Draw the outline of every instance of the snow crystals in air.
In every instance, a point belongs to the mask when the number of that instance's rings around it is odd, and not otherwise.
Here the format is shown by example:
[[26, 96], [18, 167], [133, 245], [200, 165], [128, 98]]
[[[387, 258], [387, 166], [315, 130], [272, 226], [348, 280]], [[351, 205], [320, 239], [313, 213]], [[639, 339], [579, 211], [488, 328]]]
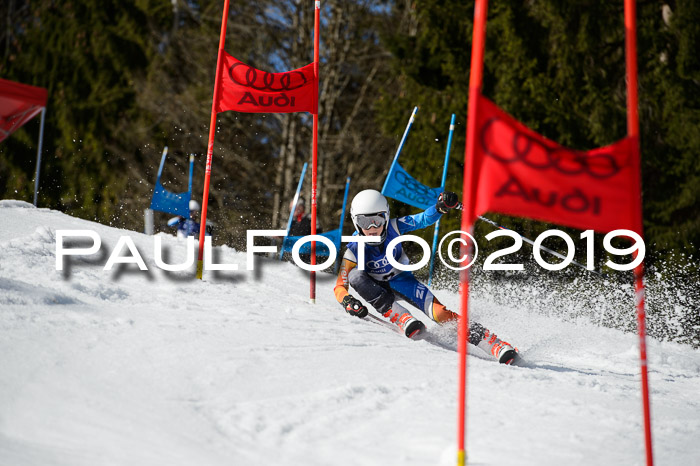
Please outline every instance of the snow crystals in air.
[[[274, 464], [295, 465], [454, 465], [456, 460], [456, 412], [457, 362], [455, 330], [427, 323], [431, 338], [417, 342], [345, 314], [332, 295], [335, 278], [319, 273], [316, 305], [308, 304], [308, 273], [288, 264], [260, 257], [254, 272], [245, 272], [245, 254], [225, 246], [216, 248], [216, 262], [240, 264], [237, 272], [205, 272], [204, 281], [194, 279], [194, 271], [168, 273], [154, 266], [152, 237], [135, 232], [112, 228], [19, 201], [0, 200], [0, 408], [0, 463], [11, 465], [191, 465]], [[469, 315], [519, 348], [527, 363], [524, 367], [501, 366], [474, 347], [469, 346], [467, 450], [468, 464], [566, 465], [643, 464], [645, 460], [637, 339], [636, 334], [602, 326], [594, 319], [580, 317], [564, 295], [524, 289], [523, 301], [498, 302], [498, 290], [478, 283]], [[698, 464], [700, 444], [700, 351], [687, 345], [648, 338], [648, 349], [655, 460], [657, 465]], [[59, 229], [92, 229], [100, 235], [103, 249], [93, 257], [70, 257], [64, 271], [55, 270], [55, 232]], [[105, 261], [121, 236], [130, 236], [150, 269], [145, 272], [128, 263], [104, 272]], [[168, 263], [182, 263], [186, 252], [185, 242], [161, 233]], [[459, 296], [449, 290], [435, 292], [451, 309], [459, 308]], [[552, 295], [551, 308], [528, 308], [527, 299], [543, 299]], [[616, 312], [634, 314], [631, 301]], [[517, 286], [506, 292], [516, 297]]]

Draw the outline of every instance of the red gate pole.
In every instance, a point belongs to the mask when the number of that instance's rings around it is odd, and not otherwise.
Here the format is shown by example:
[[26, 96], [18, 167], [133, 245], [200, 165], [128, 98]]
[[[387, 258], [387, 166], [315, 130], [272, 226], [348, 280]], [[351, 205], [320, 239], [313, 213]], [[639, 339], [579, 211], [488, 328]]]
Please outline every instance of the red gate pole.
[[212, 162], [214, 141], [216, 129], [216, 104], [219, 100], [221, 67], [224, 50], [229, 8], [229, 0], [225, 0], [224, 5], [217, 62], [215, 80], [210, 123], [204, 184], [200, 225], [199, 245], [197, 269], [197, 278], [201, 280], [203, 273], [203, 252], [206, 227], [206, 219], [208, 203], [211, 169]]
[[[641, 172], [638, 109], [638, 86], [636, 34], [636, 0], [625, 0], [625, 35], [627, 86], [627, 121], [628, 135], [632, 140], [634, 188], [634, 198], [638, 203], [633, 206], [636, 219], [635, 223], [639, 234], [643, 237], [643, 227], [641, 205]], [[647, 466], [653, 466], [652, 442], [646, 347], [645, 302], [644, 267], [643, 262], [634, 269], [635, 283], [635, 300], [639, 341], [642, 397], [644, 424], [646, 459]]]
[[[316, 235], [317, 229], [317, 171], [318, 149], [318, 91], [319, 69], [319, 40], [320, 18], [320, 0], [315, 0], [314, 21], [314, 75], [316, 84], [315, 97], [316, 107], [313, 116], [312, 157], [312, 183], [311, 206], [311, 235]], [[316, 271], [310, 271], [310, 302], [315, 304], [316, 292]], [[316, 241], [311, 241], [311, 266], [316, 265]]]
[[[477, 117], [477, 105], [481, 90], [488, 0], [477, 0], [475, 4], [470, 75], [466, 141], [463, 183], [463, 203], [464, 209], [462, 213], [461, 226], [462, 231], [471, 233], [474, 221], [475, 183], [478, 177], [474, 170]], [[458, 369], [458, 417], [457, 462], [458, 466], [464, 466], [466, 462], [466, 380], [468, 344], [468, 332], [469, 270], [465, 269], [460, 272], [461, 317], [459, 322], [458, 343], [459, 362]], [[466, 257], [466, 263], [470, 263], [471, 249], [470, 245], [462, 243], [462, 257]]]

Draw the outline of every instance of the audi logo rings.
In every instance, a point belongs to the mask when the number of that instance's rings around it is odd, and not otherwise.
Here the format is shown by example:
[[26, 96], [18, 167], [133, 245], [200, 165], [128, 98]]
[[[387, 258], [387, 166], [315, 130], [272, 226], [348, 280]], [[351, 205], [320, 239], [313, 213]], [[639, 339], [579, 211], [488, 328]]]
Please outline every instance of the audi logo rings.
[[[307, 83], [307, 79], [303, 72], [299, 71], [292, 71], [280, 73], [263, 72], [243, 63], [236, 63], [227, 70], [232, 81], [238, 85], [262, 91], [267, 90], [275, 92], [288, 91], [294, 90], [302, 87]], [[244, 82], [240, 80], [241, 76], [241, 72], [235, 73], [236, 68], [241, 66], [245, 67]], [[258, 82], [258, 73], [262, 73], [262, 84]]]
[[[481, 131], [480, 138], [481, 146], [486, 155], [499, 161], [505, 163], [521, 162], [533, 169], [540, 170], [551, 168], [565, 175], [577, 175], [585, 172], [594, 178], [603, 179], [611, 177], [618, 173], [621, 168], [613, 156], [606, 154], [586, 155], [585, 153], [561, 147], [548, 147], [525, 133], [515, 132], [512, 137], [511, 146], [512, 152], [508, 153], [497, 152], [497, 149], [489, 147], [487, 140], [488, 132], [493, 125], [501, 121], [499, 117], [493, 117], [486, 122]], [[538, 150], [547, 155], [536, 161], [532, 155]]]

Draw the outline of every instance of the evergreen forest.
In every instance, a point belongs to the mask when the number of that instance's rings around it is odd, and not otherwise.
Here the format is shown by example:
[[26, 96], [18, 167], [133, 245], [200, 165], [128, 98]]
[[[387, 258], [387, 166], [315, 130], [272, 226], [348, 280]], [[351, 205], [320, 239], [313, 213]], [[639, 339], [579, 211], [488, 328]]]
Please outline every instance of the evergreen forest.
[[[0, 77], [45, 88], [49, 93], [38, 205], [79, 217], [137, 231], [143, 230], [143, 212], [149, 205], [163, 146], [170, 147], [162, 182], [170, 191], [186, 191], [189, 153], [196, 154], [193, 197], [201, 202], [206, 151], [223, 0], [4, 0], [0, 7]], [[413, 106], [421, 108], [401, 158], [403, 166], [424, 184], [439, 187], [450, 115], [458, 116], [446, 188], [461, 194], [474, 1], [450, 0], [341, 0], [322, 2], [320, 56], [318, 208], [320, 224], [329, 229], [337, 225], [346, 177], [352, 177], [350, 196], [366, 188], [380, 189]], [[626, 135], [626, 108], [623, 1], [560, 0], [489, 1], [483, 94], [532, 129], [564, 145], [583, 151], [611, 143]], [[637, 1], [640, 128], [644, 225], [650, 260], [693, 261], [700, 238], [700, 3], [689, 0], [641, 0]], [[216, 242], [242, 248], [247, 228], [279, 228], [285, 221], [303, 163], [311, 160], [311, 118], [309, 114], [249, 114], [226, 112], [218, 115], [210, 191], [209, 218], [216, 223]], [[290, 0], [231, 1], [225, 51], [258, 69], [277, 72], [298, 68], [313, 61], [313, 1]], [[32, 200], [39, 126], [37, 117], [0, 144], [0, 198]], [[529, 236], [552, 227], [532, 220], [492, 216], [503, 224]], [[459, 227], [458, 214], [445, 219], [444, 232]], [[415, 213], [415, 209], [392, 202], [393, 214]], [[308, 199], [311, 182], [309, 173], [303, 190]], [[168, 216], [158, 214], [155, 222], [161, 227]]]

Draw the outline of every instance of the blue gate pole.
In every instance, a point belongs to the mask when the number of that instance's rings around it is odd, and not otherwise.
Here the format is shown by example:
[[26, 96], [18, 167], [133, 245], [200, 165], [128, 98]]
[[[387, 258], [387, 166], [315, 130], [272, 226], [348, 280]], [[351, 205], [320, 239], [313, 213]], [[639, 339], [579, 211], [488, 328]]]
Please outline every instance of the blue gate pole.
[[[455, 124], [455, 114], [452, 114], [451, 119], [444, 163], [441, 186], [444, 191], [448, 169], [449, 157]], [[440, 219], [438, 219], [435, 226], [430, 267], [428, 285], [431, 286], [432, 278], [434, 270], [434, 265], [435, 257], [437, 254], [437, 250], [436, 252], [438, 242]]]
[[164, 165], [168, 150], [168, 146], [164, 146], [164, 147], [160, 164], [157, 176], [157, 181], [156, 179], [157, 184], [160, 181], [162, 172], [164, 167]]
[[[343, 232], [344, 221], [346, 210], [346, 206], [349, 190], [350, 183], [351, 177], [346, 177], [346, 183], [342, 208], [339, 229], [341, 239]], [[342, 258], [340, 254], [342, 247], [342, 239], [337, 246], [338, 252], [338, 256], [336, 259], [334, 270], [334, 273], [337, 274], [340, 261]]]
[[[191, 200], [192, 198], [192, 190], [193, 172], [194, 158], [194, 154], [190, 154], [189, 159], [189, 177], [187, 197]], [[189, 201], [188, 203], [188, 218], [192, 218], [192, 214], [189, 210]]]
[[45, 122], [46, 106], [41, 111], [40, 130], [39, 141], [37, 153], [37, 163], [35, 179], [34, 194], [33, 203], [36, 208], [38, 199], [39, 184], [39, 180], [41, 163], [43, 143], [44, 128]]
[[341, 215], [339, 228], [341, 232], [341, 236], [343, 227], [346, 209], [346, 206], [348, 195], [351, 177], [347, 177], [346, 179], [346, 183], [344, 195], [344, 198], [342, 206], [342, 211]]
[[387, 186], [389, 182], [390, 176], [394, 167], [397, 162], [406, 140], [408, 134], [411, 128], [414, 121], [419, 108], [418, 106], [415, 106], [401, 140], [398, 148], [389, 170], [388, 174], [382, 189], [382, 195], [386, 190]]
[[304, 163], [301, 174], [297, 189], [294, 197], [286, 230], [286, 234], [284, 238], [280, 249], [279, 260], [282, 260], [284, 252], [284, 242], [289, 234], [293, 220], [294, 215], [296, 210], [297, 203], [299, 198], [303, 183], [304, 178], [308, 163]]
[[193, 171], [194, 160], [195, 156], [194, 154], [190, 154], [189, 159], [189, 176], [188, 191], [190, 194], [190, 199], [191, 197], [192, 191]]

